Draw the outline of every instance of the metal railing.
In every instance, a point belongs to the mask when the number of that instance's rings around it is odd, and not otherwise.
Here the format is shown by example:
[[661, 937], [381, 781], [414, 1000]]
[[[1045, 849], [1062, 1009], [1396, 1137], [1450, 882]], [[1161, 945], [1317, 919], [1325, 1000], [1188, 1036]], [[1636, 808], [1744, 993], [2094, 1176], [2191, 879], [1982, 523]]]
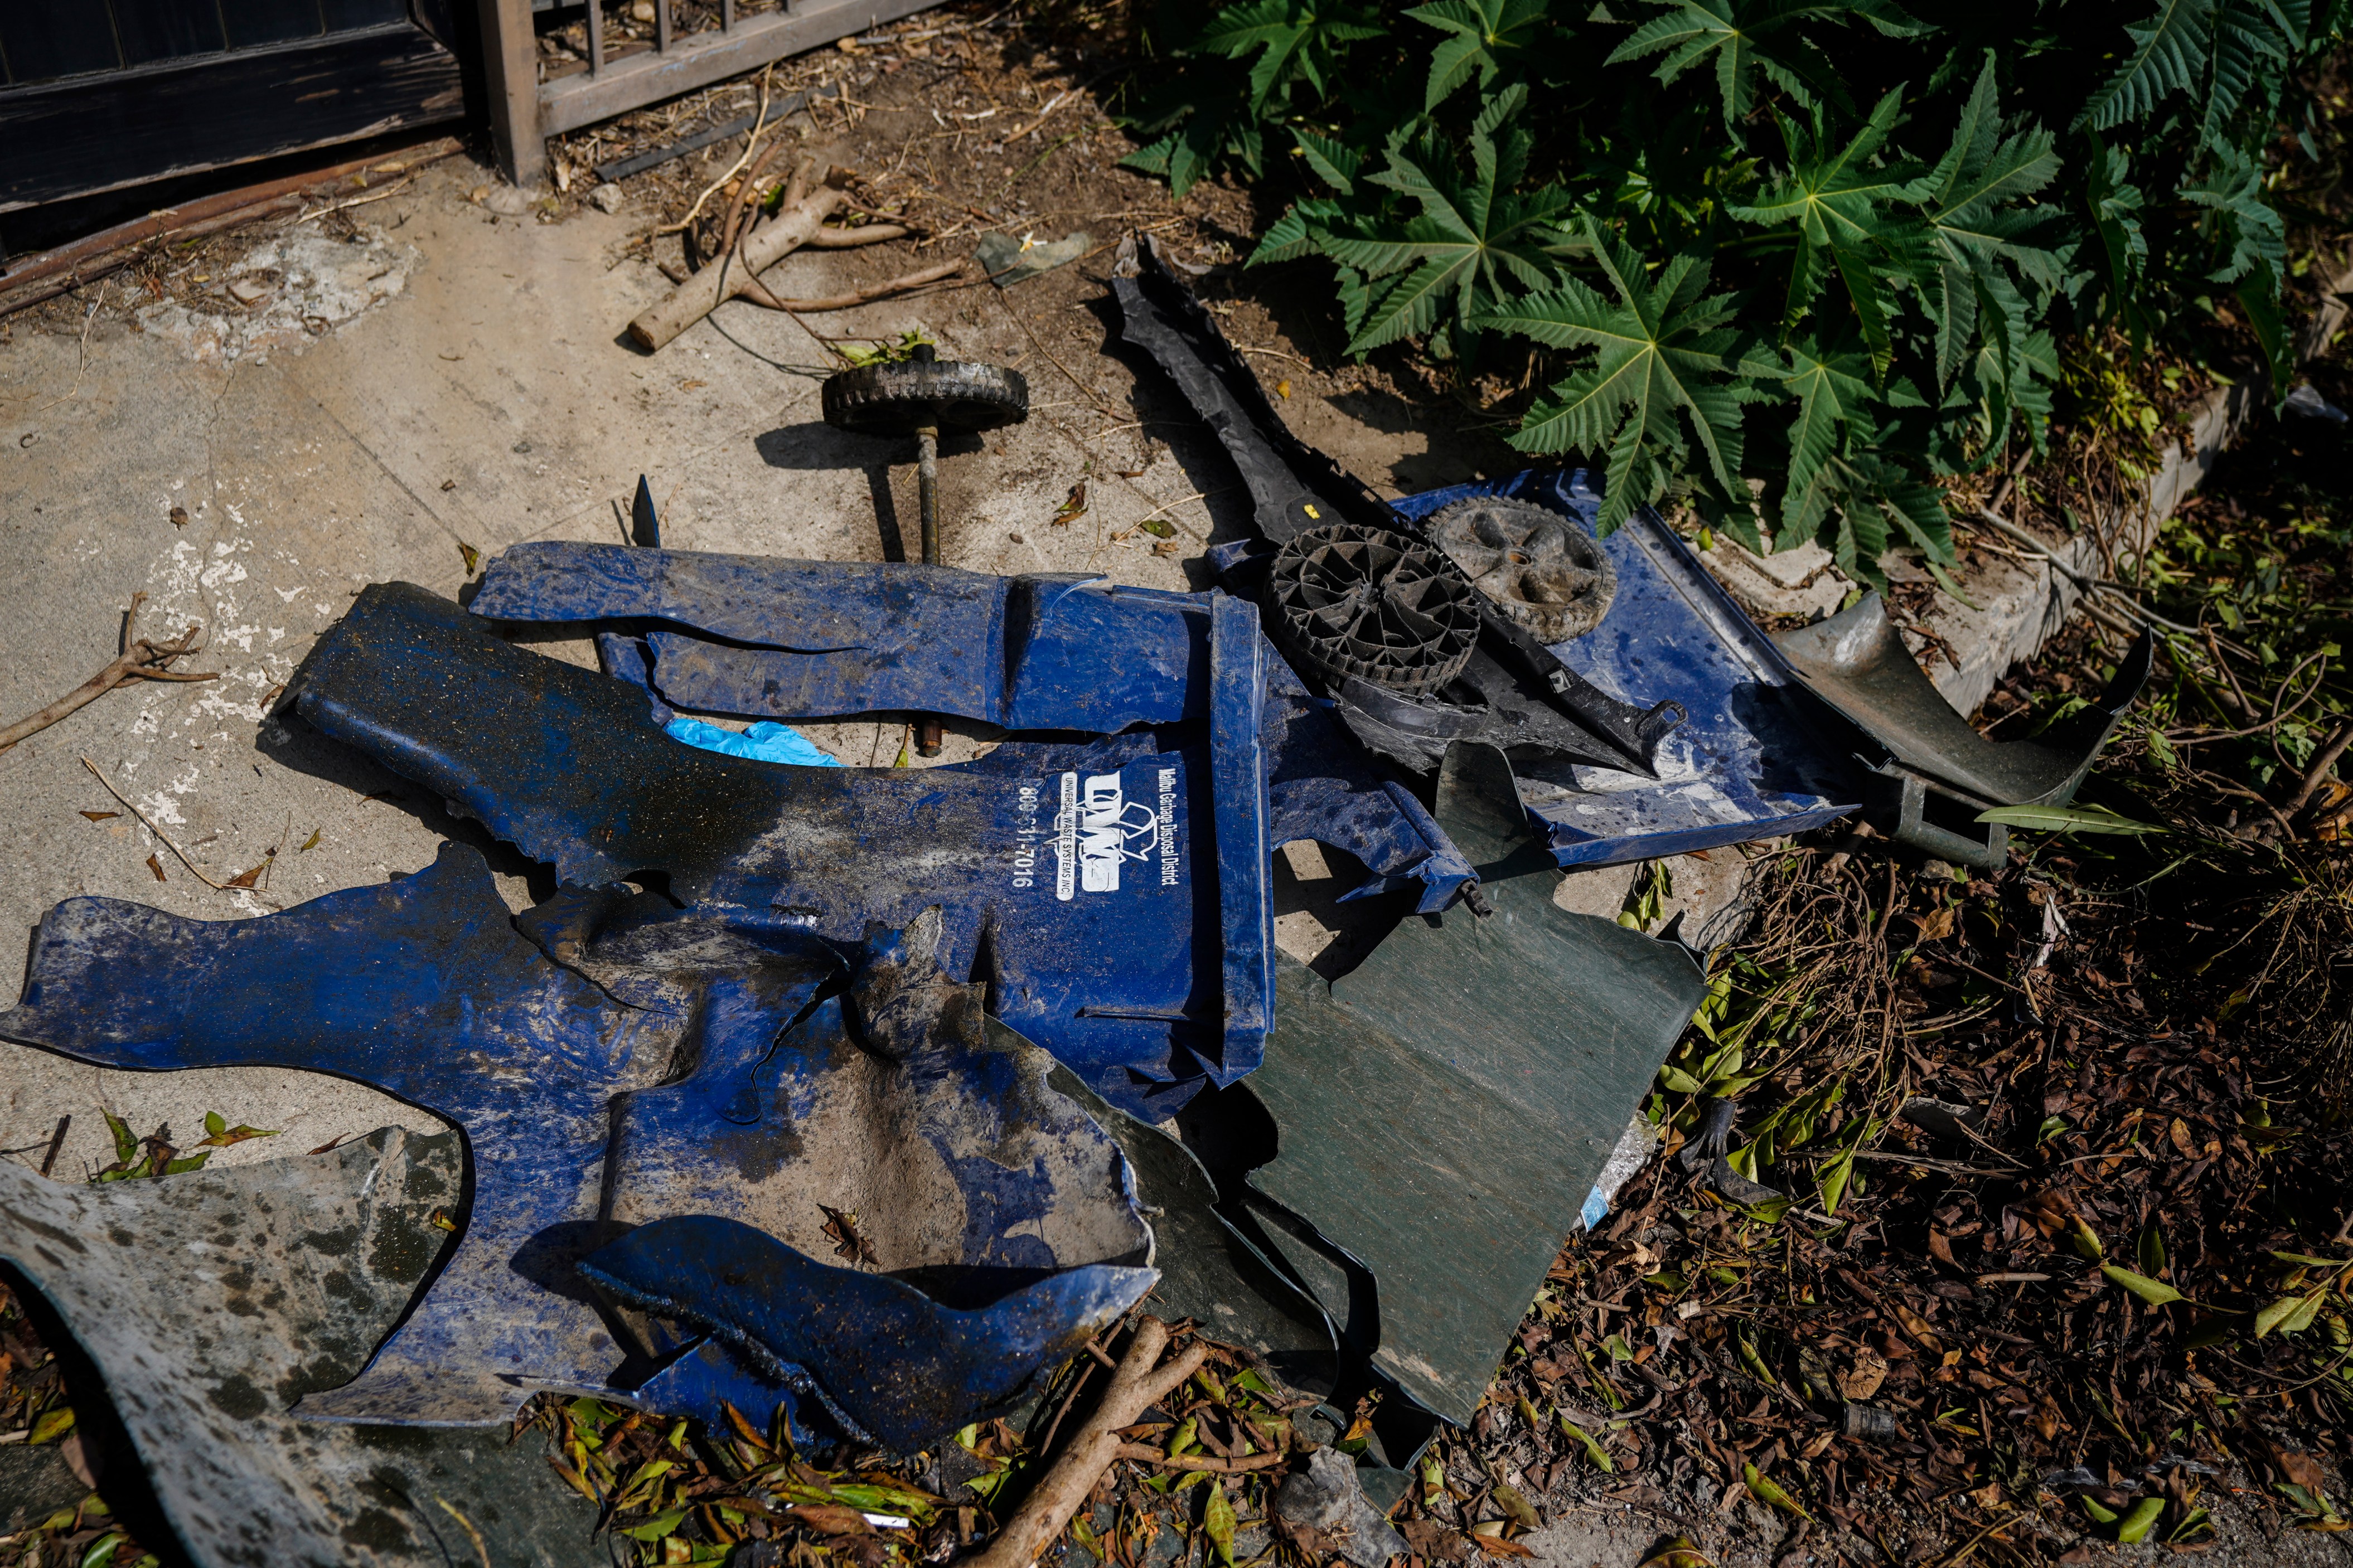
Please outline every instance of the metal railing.
[[537, 184], [546, 173], [543, 139], [682, 94], [793, 54], [807, 51], [926, 8], [938, 0], [787, 0], [777, 11], [739, 18], [734, 0], [722, 0], [719, 29], [680, 36], [673, 27], [671, 0], [652, 0], [656, 21], [653, 47], [607, 60], [603, 34], [604, 0], [586, 0], [586, 70], [541, 83], [530, 0], [483, 0], [481, 10], [494, 137], [503, 169], [517, 184]]

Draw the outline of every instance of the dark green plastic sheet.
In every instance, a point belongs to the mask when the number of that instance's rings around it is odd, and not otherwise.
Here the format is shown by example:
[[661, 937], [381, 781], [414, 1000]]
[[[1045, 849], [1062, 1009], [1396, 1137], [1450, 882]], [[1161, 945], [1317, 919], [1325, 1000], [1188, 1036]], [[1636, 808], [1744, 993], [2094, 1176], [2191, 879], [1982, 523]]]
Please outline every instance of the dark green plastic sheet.
[[1434, 1413], [1459, 1423], [1470, 1417], [1630, 1116], [1705, 990], [1702, 969], [1683, 948], [1553, 904], [1559, 874], [1520, 805], [1508, 762], [1493, 748], [1457, 745], [1440, 771], [1435, 816], [1480, 872], [1492, 914], [1460, 906], [1442, 916], [1409, 916], [1356, 970], [1332, 984], [1292, 963], [1279, 972], [1277, 1026], [1250, 1088], [1278, 1123], [1279, 1154], [1248, 1179], [1271, 1205], [1250, 1205], [1270, 1240], [1380, 1370]]

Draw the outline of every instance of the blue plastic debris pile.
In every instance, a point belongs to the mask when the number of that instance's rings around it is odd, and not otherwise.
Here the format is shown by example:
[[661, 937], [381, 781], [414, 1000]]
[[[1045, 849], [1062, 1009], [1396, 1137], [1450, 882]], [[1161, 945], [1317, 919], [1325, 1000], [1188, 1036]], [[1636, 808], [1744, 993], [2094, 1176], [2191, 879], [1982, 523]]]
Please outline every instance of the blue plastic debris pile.
[[[1149, 254], [1130, 247], [1115, 282], [1129, 342], [1152, 354], [1221, 439], [1252, 494], [1256, 532], [1212, 553], [1219, 588], [1173, 594], [1076, 576], [708, 555], [638, 544], [527, 543], [495, 559], [470, 607], [396, 582], [366, 588], [290, 681], [276, 716], [375, 759], [553, 873], [553, 895], [512, 913], [479, 850], [453, 842], [425, 869], [248, 921], [194, 921], [116, 900], [72, 899], [49, 911], [1, 1037], [117, 1069], [284, 1066], [357, 1079], [442, 1115], [463, 1132], [467, 1188], [439, 1258], [353, 1375], [284, 1396], [294, 1427], [499, 1426], [539, 1392], [587, 1394], [702, 1421], [783, 1419], [804, 1447], [913, 1452], [976, 1420], [1020, 1411], [1050, 1370], [1134, 1309], [1195, 1321], [1294, 1389], [1339, 1400], [1393, 1388], [1366, 1462], [1377, 1498], [1441, 1419], [1465, 1421], [1703, 986], [1693, 953], [1553, 902], [1561, 870], [1734, 844], [1828, 823], [1903, 769], [1970, 799], [2010, 787], [1997, 763], [1950, 763], [1950, 735], [1893, 739], [1854, 693], [1909, 689], [1838, 638], [1779, 647], [1748, 621], [1654, 515], [1599, 539], [1587, 477], [1548, 472], [1384, 503], [1285, 431], [1229, 347]], [[1308, 840], [1358, 866], [1365, 952], [1347, 972], [1310, 970], [1276, 949], [1274, 852]], [[921, 768], [844, 766], [789, 727], [795, 721], [945, 714], [988, 738], [975, 760]], [[595, 633], [601, 670], [529, 652], [507, 634], [562, 625]], [[159, 1488], [187, 1539], [220, 1503], [197, 1478]], [[0, 1208], [0, 1253], [41, 1279], [42, 1232]], [[2059, 753], [2011, 770], [2043, 798], [2072, 789], [2083, 769]], [[659, 537], [642, 486], [637, 538]]]

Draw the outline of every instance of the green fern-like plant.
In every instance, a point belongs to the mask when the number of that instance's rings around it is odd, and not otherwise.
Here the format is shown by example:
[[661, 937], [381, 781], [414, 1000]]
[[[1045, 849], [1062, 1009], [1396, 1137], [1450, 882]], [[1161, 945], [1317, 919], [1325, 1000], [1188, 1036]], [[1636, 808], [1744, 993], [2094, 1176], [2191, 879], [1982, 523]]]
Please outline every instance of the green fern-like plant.
[[2348, 38], [2353, 0], [2031, 0], [1971, 9], [1915, 0], [1428, 0], [1407, 6], [1246, 0], [1182, 22], [1187, 41], [1133, 121], [1148, 140], [1134, 160], [1184, 188], [1216, 163], [1286, 185], [1250, 263], [1328, 266], [1352, 353], [1417, 352], [1444, 364], [1467, 393], [1491, 370], [1545, 388], [1514, 411], [1522, 450], [1588, 464], [1603, 478], [1609, 527], [1640, 505], [1679, 497], [1757, 550], [1814, 537], [1861, 580], [1883, 583], [1882, 554], [1898, 551], [1950, 580], [1951, 528], [1938, 498], [1945, 481], [2044, 442], [2064, 345], [2118, 326], [2134, 345], [2206, 353], [2216, 317], [2239, 322], [2281, 390], [2291, 361], [2281, 296], [2289, 267], [2278, 180], [2313, 106], [2305, 76]]
[[1532, 407], [1513, 441], [1520, 449], [1542, 455], [1572, 451], [1605, 455], [1607, 486], [1598, 525], [1605, 534], [1615, 530], [1638, 506], [1658, 501], [1698, 457], [1702, 479], [1727, 496], [1739, 488], [1743, 456], [1742, 334], [1732, 325], [1738, 305], [1730, 294], [1706, 294], [1710, 266], [1695, 254], [1674, 257], [1651, 278], [1640, 257], [1613, 237], [1588, 223], [1583, 235], [1612, 292], [1609, 298], [1572, 278], [1554, 290], [1486, 315], [1482, 324], [1515, 332], [1556, 348], [1592, 351], [1591, 356]]
[[[1354, 352], [1363, 353], [1408, 337], [1444, 331], [1457, 353], [1472, 353], [1485, 314], [1504, 300], [1552, 284], [1556, 273], [1546, 247], [1569, 201], [1559, 186], [1519, 189], [1533, 139], [1515, 121], [1528, 100], [1525, 86], [1516, 85], [1487, 100], [1467, 133], [1468, 171], [1436, 125], [1425, 122], [1388, 148], [1379, 171], [1349, 178], [1350, 193], [1360, 184], [1395, 193], [1411, 210], [1388, 209], [1368, 223], [1319, 225], [1310, 238], [1341, 268], [1341, 290]], [[1342, 174], [1341, 149], [1315, 147], [1330, 173]]]

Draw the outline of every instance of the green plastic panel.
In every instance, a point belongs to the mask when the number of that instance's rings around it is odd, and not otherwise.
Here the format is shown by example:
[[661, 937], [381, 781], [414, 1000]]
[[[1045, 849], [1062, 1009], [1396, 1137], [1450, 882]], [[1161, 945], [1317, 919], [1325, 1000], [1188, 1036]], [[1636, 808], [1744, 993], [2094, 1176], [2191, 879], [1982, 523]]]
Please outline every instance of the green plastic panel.
[[1525, 816], [1506, 760], [1491, 748], [1457, 745], [1442, 768], [1434, 815], [1481, 874], [1492, 912], [1408, 917], [1354, 972], [1329, 984], [1304, 967], [1285, 963], [1278, 977], [1277, 1025], [1262, 1068], [1247, 1081], [1281, 1129], [1278, 1158], [1250, 1173], [1254, 1189], [1309, 1222], [1323, 1239], [1371, 1273], [1375, 1303], [1348, 1300], [1344, 1270], [1268, 1226], [1270, 1237], [1353, 1338], [1372, 1342], [1374, 1364], [1434, 1413], [1459, 1423], [1470, 1417], [1615, 1144], [1704, 991], [1703, 972], [1684, 949], [1553, 904], [1559, 874]]

